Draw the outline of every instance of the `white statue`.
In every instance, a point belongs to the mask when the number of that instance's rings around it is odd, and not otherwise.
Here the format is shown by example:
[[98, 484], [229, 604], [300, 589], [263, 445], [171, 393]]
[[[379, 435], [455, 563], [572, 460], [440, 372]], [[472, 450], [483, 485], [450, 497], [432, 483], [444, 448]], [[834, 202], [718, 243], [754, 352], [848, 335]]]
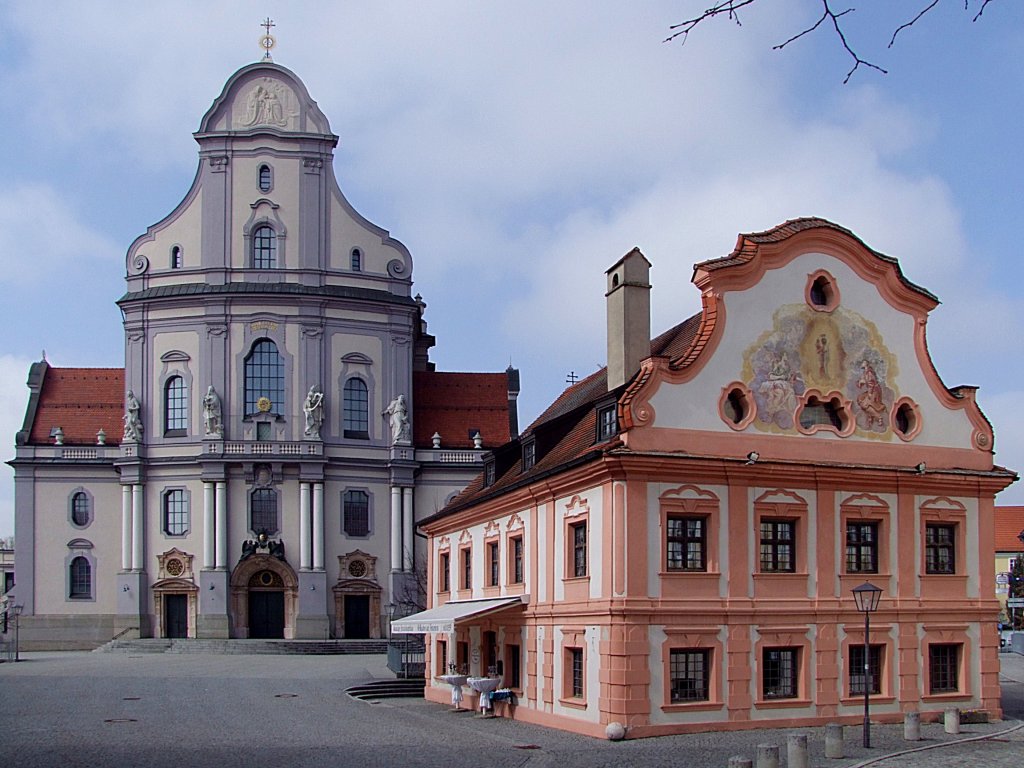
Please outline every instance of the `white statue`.
[[320, 431], [322, 427], [324, 416], [323, 412], [324, 406], [324, 394], [314, 384], [309, 390], [303, 406], [303, 410], [305, 415], [305, 428], [304, 433], [307, 438], [316, 440], [321, 439]]
[[124, 433], [123, 440], [131, 442], [139, 442], [142, 438], [143, 427], [140, 416], [141, 405], [131, 389], [128, 389], [126, 396], [126, 409], [123, 417], [124, 425]]
[[399, 394], [389, 405], [384, 414], [390, 416], [390, 423], [392, 434], [392, 444], [411, 442], [410, 435], [411, 429], [404, 395]]
[[205, 426], [205, 436], [222, 437], [223, 433], [221, 402], [220, 398], [211, 384], [202, 400], [203, 415]]

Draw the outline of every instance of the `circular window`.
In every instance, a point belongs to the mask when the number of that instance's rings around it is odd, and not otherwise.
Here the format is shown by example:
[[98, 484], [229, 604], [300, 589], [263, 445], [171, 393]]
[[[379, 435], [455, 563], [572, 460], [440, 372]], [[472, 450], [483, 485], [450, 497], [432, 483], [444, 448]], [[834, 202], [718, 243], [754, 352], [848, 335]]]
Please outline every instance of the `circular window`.
[[178, 577], [183, 573], [184, 569], [182, 561], [176, 558], [172, 558], [167, 561], [165, 569], [168, 575], [172, 577]]
[[360, 560], [354, 560], [348, 564], [348, 571], [351, 576], [356, 578], [360, 578], [366, 575], [367, 569], [365, 563]]

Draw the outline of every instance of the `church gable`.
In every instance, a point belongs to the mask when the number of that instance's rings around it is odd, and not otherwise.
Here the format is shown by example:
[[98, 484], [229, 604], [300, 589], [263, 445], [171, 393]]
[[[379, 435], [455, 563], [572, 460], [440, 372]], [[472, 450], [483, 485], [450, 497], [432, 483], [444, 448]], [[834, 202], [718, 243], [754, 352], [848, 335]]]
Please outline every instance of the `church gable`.
[[[696, 265], [694, 281], [704, 294], [705, 311], [692, 348], [676, 358], [652, 358], [625, 396], [627, 424], [639, 428], [627, 436], [630, 447], [671, 447], [674, 439], [664, 430], [719, 434], [719, 441], [704, 442], [702, 452], [747, 455], [754, 447], [781, 458], [811, 458], [794, 443], [831, 443], [826, 450], [837, 459], [869, 463], [908, 462], [900, 447], [922, 457], [921, 448], [958, 452], [958, 456], [932, 454], [932, 460], [948, 466], [991, 467], [992, 432], [968, 387], [952, 392], [942, 383], [928, 355], [925, 333], [928, 312], [938, 304], [934, 296], [907, 280], [895, 260], [872, 251], [846, 230], [817, 219], [792, 221], [770, 232], [741, 237], [731, 256]], [[685, 451], [694, 438], [679, 437]], [[867, 445], [887, 448], [882, 453], [867, 450]]]

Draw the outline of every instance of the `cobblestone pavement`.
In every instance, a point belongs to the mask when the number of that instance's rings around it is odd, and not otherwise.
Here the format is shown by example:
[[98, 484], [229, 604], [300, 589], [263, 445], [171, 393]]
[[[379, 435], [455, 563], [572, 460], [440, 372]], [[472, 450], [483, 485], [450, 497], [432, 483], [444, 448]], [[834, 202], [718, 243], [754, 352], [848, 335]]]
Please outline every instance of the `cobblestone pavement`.
[[[353, 700], [342, 692], [348, 685], [391, 677], [381, 656], [300, 657], [296, 656], [131, 655], [76, 653], [46, 654], [28, 654], [20, 664], [0, 664], [0, 765], [5, 768], [134, 766], [220, 768], [379, 766], [462, 766], [592, 768], [641, 765], [647, 767], [724, 768], [733, 754], [754, 758], [758, 743], [780, 744], [784, 761], [787, 734], [808, 734], [812, 766], [902, 768], [935, 767], [1018, 768], [1024, 765], [1024, 727], [1010, 731], [1024, 715], [1024, 656], [1003, 654], [1003, 700], [1007, 719], [998, 723], [964, 726], [960, 736], [947, 736], [939, 724], [922, 725], [923, 741], [912, 745], [902, 739], [902, 725], [873, 725], [871, 750], [860, 748], [860, 727], [846, 727], [844, 759], [824, 759], [823, 729], [768, 730], [696, 734], [612, 743], [503, 719], [481, 720], [471, 713], [451, 714], [446, 707], [417, 699], [384, 701], [374, 704]], [[933, 747], [902, 754], [909, 747]]]

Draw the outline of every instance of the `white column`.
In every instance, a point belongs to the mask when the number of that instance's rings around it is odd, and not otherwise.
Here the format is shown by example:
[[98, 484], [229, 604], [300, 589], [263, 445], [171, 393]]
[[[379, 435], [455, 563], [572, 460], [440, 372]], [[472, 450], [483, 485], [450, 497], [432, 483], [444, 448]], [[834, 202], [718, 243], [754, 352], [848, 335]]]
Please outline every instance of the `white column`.
[[204, 514], [203, 518], [204, 540], [204, 550], [203, 568], [211, 569], [216, 567], [216, 555], [215, 544], [216, 540], [215, 529], [215, 483], [203, 482], [203, 490]]
[[131, 566], [133, 571], [141, 571], [144, 567], [144, 538], [143, 497], [143, 484], [134, 484], [132, 488], [132, 561]]
[[226, 482], [216, 482], [215, 487], [215, 535], [216, 569], [223, 569], [227, 568], [228, 550], [228, 514], [227, 503]]
[[403, 570], [410, 573], [413, 569], [414, 541], [413, 518], [413, 488], [407, 487], [402, 489], [403, 543]]
[[390, 570], [396, 571], [401, 569], [402, 559], [402, 509], [402, 495], [400, 487], [392, 486], [391, 491], [390, 560]]
[[122, 485], [122, 571], [129, 571], [132, 567], [132, 490], [130, 485]]
[[300, 482], [299, 516], [300, 530], [299, 534], [300, 554], [300, 570], [306, 570], [310, 569], [311, 559], [310, 520], [310, 483]]
[[324, 570], [324, 514], [323, 510], [324, 498], [324, 487], [322, 483], [313, 483], [312, 514], [312, 565], [314, 570], [320, 571]]

